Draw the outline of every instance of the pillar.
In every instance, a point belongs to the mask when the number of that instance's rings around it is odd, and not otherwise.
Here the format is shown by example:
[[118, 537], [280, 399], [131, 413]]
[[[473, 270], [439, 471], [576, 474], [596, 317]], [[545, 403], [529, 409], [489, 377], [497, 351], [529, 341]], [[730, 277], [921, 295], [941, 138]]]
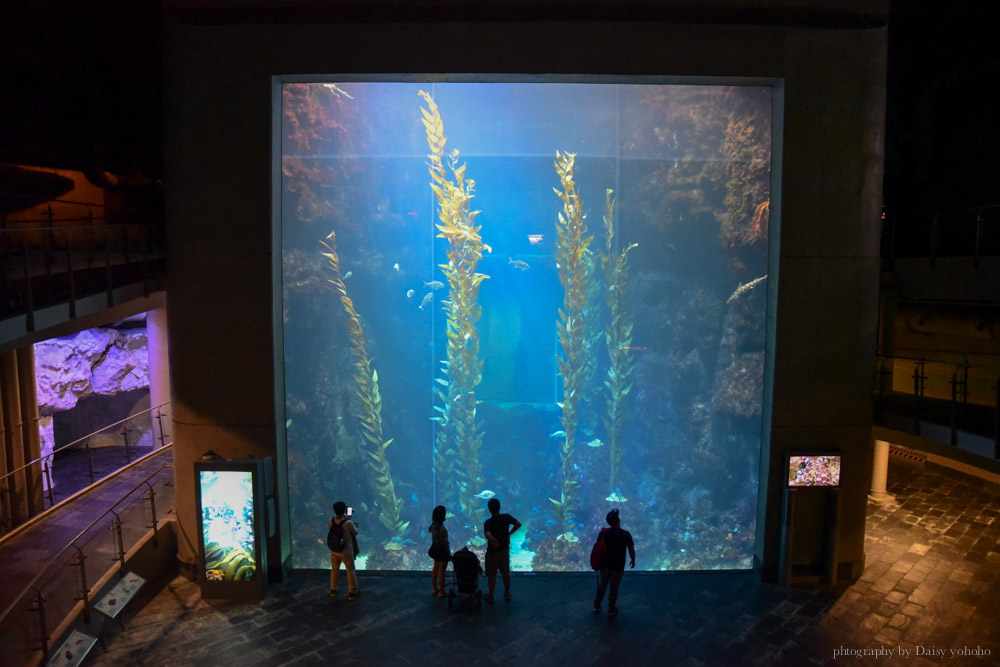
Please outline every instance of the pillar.
[[[40, 460], [41, 449], [34, 351], [33, 345], [27, 345], [17, 350], [17, 364], [22, 424], [22, 437], [23, 455], [25, 462]], [[26, 492], [29, 515], [33, 516], [44, 510], [42, 465], [40, 461], [31, 465], [25, 470], [26, 480]]]
[[[172, 428], [171, 389], [169, 359], [169, 347], [167, 329], [167, 312], [165, 306], [147, 312], [146, 317], [150, 404], [153, 409], [152, 416], [152, 423], [154, 438], [154, 447], [158, 447], [162, 437], [162, 442], [167, 443], [172, 442]], [[161, 418], [157, 419], [157, 406], [162, 406], [159, 410]]]
[[874, 444], [872, 475], [869, 497], [873, 500], [880, 502], [885, 502], [894, 498], [886, 492], [886, 486], [888, 463], [889, 443], [885, 441], [875, 439]]
[[0, 389], [5, 426], [3, 447], [7, 470], [10, 474], [7, 478], [5, 501], [9, 501], [10, 515], [14, 525], [20, 524], [29, 517], [26, 490], [26, 478], [24, 470], [23, 423], [20, 402], [20, 394], [17, 363], [17, 352], [12, 350], [0, 354]]

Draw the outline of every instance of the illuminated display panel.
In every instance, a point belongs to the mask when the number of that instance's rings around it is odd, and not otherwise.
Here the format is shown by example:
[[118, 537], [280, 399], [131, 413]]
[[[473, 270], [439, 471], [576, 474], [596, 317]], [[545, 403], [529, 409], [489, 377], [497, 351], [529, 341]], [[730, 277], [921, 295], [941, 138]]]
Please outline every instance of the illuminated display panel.
[[202, 509], [202, 534], [205, 553], [205, 578], [210, 581], [253, 581], [257, 576], [257, 566], [254, 554], [253, 474], [249, 471], [201, 470], [199, 475]]
[[793, 455], [788, 457], [788, 474], [787, 483], [788, 487], [840, 487], [841, 463], [841, 455]]

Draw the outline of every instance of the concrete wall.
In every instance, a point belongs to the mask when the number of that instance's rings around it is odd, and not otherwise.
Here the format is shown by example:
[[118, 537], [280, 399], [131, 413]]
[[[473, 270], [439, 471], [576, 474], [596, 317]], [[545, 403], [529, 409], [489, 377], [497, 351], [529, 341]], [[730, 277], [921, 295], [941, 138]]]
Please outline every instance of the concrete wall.
[[[466, 23], [259, 25], [177, 23], [167, 31], [166, 133], [169, 299], [178, 519], [193, 536], [195, 515], [191, 462], [209, 448], [225, 456], [276, 456], [281, 498], [286, 496], [278, 271], [280, 241], [272, 225], [273, 75], [400, 72], [449, 72], [760, 77], [777, 79], [785, 99], [783, 156], [774, 155], [782, 183], [772, 202], [772, 250], [769, 288], [769, 360], [765, 381], [765, 439], [760, 479], [762, 488], [757, 556], [766, 578], [776, 575], [783, 450], [804, 445], [836, 447], [845, 451], [843, 522], [838, 560], [859, 567], [863, 560], [865, 507], [869, 478], [872, 370], [875, 343], [886, 30], [878, 25], [886, 6], [877, 2], [867, 27], [818, 28], [817, 14], [809, 14], [813, 27], [605, 22]], [[193, 545], [180, 544], [180, 558], [194, 560]], [[281, 545], [281, 561], [289, 554], [287, 531]]]

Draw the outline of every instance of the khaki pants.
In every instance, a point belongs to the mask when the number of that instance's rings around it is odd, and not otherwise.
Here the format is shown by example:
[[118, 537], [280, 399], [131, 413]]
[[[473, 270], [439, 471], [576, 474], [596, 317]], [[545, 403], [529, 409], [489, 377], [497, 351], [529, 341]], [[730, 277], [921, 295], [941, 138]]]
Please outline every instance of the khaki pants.
[[609, 609], [615, 609], [621, 582], [623, 577], [624, 571], [613, 571], [604, 569], [600, 573], [595, 600], [595, 607], [600, 605], [609, 583], [610, 583], [610, 590], [608, 596]]
[[355, 568], [353, 549], [350, 542], [343, 552], [331, 552], [331, 564], [330, 591], [337, 591], [340, 563], [344, 563], [347, 574], [349, 593], [353, 594], [358, 591]]

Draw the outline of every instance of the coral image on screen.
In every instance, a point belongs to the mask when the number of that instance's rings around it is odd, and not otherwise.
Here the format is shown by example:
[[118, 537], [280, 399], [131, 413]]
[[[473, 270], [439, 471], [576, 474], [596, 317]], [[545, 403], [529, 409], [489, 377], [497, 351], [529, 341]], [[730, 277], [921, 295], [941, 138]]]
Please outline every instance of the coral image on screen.
[[772, 89], [768, 86], [577, 83], [360, 82], [335, 80], [281, 84], [280, 220], [284, 381], [293, 568], [330, 567], [324, 529], [336, 500], [351, 505], [360, 530], [358, 568], [389, 570], [427, 570], [432, 510], [444, 504], [451, 547], [485, 552], [483, 528], [491, 498], [524, 526], [511, 538], [511, 568], [522, 571], [588, 571], [590, 548], [614, 507], [640, 552], [638, 570], [749, 569], [754, 551], [763, 390], [771, 179]]
[[202, 526], [205, 555], [205, 576], [209, 581], [252, 581], [256, 575], [254, 536], [252, 473], [248, 471], [200, 471], [200, 485], [202, 508]]
[[840, 480], [841, 457], [837, 455], [821, 455], [811, 456], [789, 456], [788, 486], [792, 487], [839, 486]]

